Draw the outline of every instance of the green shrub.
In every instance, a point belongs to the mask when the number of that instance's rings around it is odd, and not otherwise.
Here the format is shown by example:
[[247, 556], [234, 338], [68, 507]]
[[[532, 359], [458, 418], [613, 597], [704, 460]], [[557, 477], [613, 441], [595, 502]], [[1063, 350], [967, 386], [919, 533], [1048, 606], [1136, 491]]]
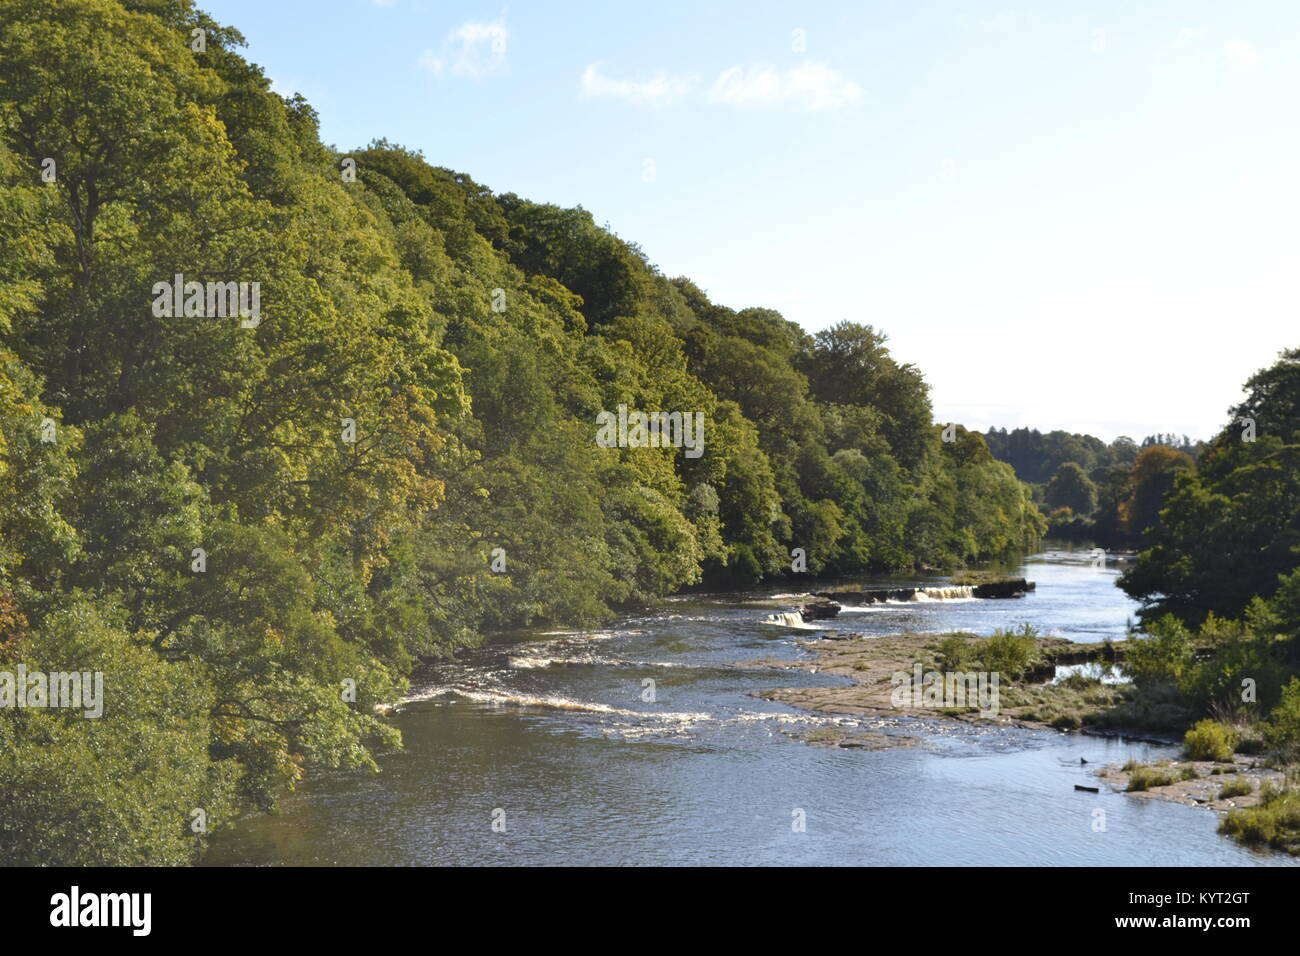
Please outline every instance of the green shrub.
[[1218, 619], [1213, 619], [1201, 627], [1200, 638], [1214, 645], [1213, 657], [1194, 663], [1184, 674], [1180, 685], [1199, 712], [1223, 716], [1216, 710], [1240, 711], [1244, 678], [1252, 681], [1257, 704], [1251, 704], [1251, 710], [1266, 713], [1279, 703], [1282, 689], [1291, 673], [1285, 663], [1283, 647], [1271, 636], [1257, 638], [1245, 637], [1223, 640], [1217, 634], [1226, 624]]
[[1258, 806], [1233, 810], [1220, 822], [1219, 831], [1247, 843], [1268, 845], [1300, 856], [1300, 791], [1282, 789], [1266, 784], [1261, 790], [1261, 802]]
[[1210, 719], [1202, 719], [1186, 732], [1184, 739], [1184, 753], [1188, 759], [1227, 762], [1231, 761], [1236, 748], [1237, 739], [1233, 730], [1225, 725]]
[[1025, 623], [1020, 630], [998, 630], [978, 646], [979, 657], [984, 669], [1001, 674], [1004, 679], [1014, 680], [1023, 676], [1039, 659], [1035, 630]]
[[1166, 786], [1174, 783], [1174, 777], [1169, 772], [1152, 767], [1140, 766], [1132, 772], [1126, 791], [1130, 792], [1147, 790], [1156, 787]]
[[1239, 778], [1225, 782], [1222, 786], [1219, 793], [1219, 799], [1227, 799], [1232, 797], [1243, 796], [1253, 793], [1254, 788], [1250, 781]]
[[1140, 686], [1169, 683], [1176, 685], [1194, 659], [1194, 640], [1188, 629], [1171, 614], [1145, 624], [1146, 635], [1131, 634], [1126, 644], [1125, 668], [1132, 676], [1135, 683]]
[[1291, 682], [1282, 690], [1280, 705], [1270, 715], [1264, 736], [1269, 746], [1283, 762], [1292, 763], [1300, 761], [1300, 678], [1292, 678]]
[[966, 637], [959, 635], [949, 635], [940, 643], [937, 654], [938, 663], [941, 669], [948, 671], [964, 671], [972, 656], [972, 648]]

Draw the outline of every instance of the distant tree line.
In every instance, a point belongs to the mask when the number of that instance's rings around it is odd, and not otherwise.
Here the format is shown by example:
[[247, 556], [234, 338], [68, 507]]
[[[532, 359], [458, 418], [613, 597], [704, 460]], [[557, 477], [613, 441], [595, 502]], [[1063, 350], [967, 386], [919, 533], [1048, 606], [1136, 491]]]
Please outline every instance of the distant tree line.
[[993, 456], [1012, 465], [1020, 479], [1031, 485], [1035, 502], [1050, 521], [1048, 535], [1077, 540], [1090, 540], [1104, 547], [1136, 546], [1145, 541], [1145, 532], [1156, 523], [1165, 497], [1172, 490], [1176, 474], [1191, 467], [1205, 445], [1184, 435], [1160, 434], [1145, 437], [1140, 444], [1124, 435], [1107, 444], [1094, 436], [1057, 431], [1043, 433], [1035, 429], [1019, 428], [1012, 430], [990, 428], [984, 437]]

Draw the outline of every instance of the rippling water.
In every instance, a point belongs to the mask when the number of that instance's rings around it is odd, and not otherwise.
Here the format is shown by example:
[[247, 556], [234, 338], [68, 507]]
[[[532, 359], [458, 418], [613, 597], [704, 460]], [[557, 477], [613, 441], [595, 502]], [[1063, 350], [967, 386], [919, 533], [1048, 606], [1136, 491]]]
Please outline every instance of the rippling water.
[[[313, 778], [273, 816], [251, 817], [218, 838], [206, 861], [211, 864], [869, 864], [873, 865], [1056, 864], [1177, 865], [1291, 863], [1289, 858], [1250, 852], [1215, 834], [1217, 816], [1199, 808], [1073, 790], [1074, 784], [1097, 785], [1088, 772], [1107, 762], [1174, 756], [1173, 748], [1042, 731], [995, 729], [902, 717], [853, 720], [809, 714], [750, 696], [766, 688], [841, 682], [841, 678], [744, 664], [807, 655], [797, 642], [816, 635], [766, 625], [768, 593], [680, 598], [604, 631], [531, 633], [496, 643], [435, 671], [396, 717], [407, 749], [381, 759], [383, 774], [335, 773]], [[1037, 590], [1021, 599], [910, 602], [847, 610], [823, 628], [872, 634], [960, 629], [982, 634], [1028, 621], [1042, 632], [1088, 642], [1121, 637], [1136, 608], [1114, 585], [1115, 570], [1092, 569], [1077, 551], [1033, 556], [1017, 572], [1037, 582]], [[812, 747], [794, 735], [841, 723], [923, 738], [921, 747], [876, 751]], [[944, 583], [941, 578], [889, 579], [889, 586]], [[791, 829], [796, 810], [806, 816], [806, 832]], [[1105, 832], [1093, 831], [1098, 808], [1105, 812]], [[655, 700], [643, 700], [646, 678], [654, 681]]]

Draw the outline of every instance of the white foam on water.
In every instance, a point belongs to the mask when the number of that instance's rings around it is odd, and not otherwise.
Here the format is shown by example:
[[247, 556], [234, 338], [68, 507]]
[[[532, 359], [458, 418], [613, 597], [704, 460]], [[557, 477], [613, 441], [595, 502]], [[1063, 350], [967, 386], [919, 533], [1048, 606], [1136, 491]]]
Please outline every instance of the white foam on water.
[[959, 586], [927, 587], [917, 590], [915, 597], [919, 600], [939, 600], [943, 601], [976, 600], [973, 586]]
[[557, 660], [553, 658], [540, 658], [518, 657], [511, 656], [508, 660], [509, 665], [513, 668], [520, 669], [527, 669], [544, 668], [550, 666]]
[[815, 631], [825, 630], [824, 626], [820, 627], [804, 622], [799, 612], [784, 612], [770, 615], [761, 624], [798, 630]]
[[692, 665], [681, 662], [636, 661], [594, 656], [566, 657], [544, 657], [512, 656], [507, 659], [510, 667], [517, 669], [535, 669], [560, 666], [648, 667], [669, 668], [684, 668]]
[[457, 688], [451, 691], [457, 695], [475, 702], [491, 704], [495, 706], [513, 706], [518, 707], [595, 713], [628, 716], [639, 716], [638, 712], [616, 708], [611, 706], [594, 702], [586, 702], [558, 696], [547, 697], [513, 693], [505, 691], [477, 691]]

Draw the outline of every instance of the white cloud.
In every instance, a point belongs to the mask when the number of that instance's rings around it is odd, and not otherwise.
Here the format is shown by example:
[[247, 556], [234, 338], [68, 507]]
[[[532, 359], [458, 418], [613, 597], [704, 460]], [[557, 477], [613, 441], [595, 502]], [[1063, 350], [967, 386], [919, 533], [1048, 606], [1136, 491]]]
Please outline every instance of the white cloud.
[[491, 22], [466, 22], [448, 34], [439, 53], [435, 55], [432, 50], [425, 50], [421, 55], [418, 62], [419, 67], [438, 74], [449, 72], [455, 75], [478, 78], [501, 69], [505, 64], [507, 37], [508, 33], [504, 22], [498, 20]]
[[1200, 38], [1205, 34], [1205, 30], [1201, 28], [1182, 27], [1179, 31], [1171, 43], [1172, 48], [1182, 48], [1187, 46]]
[[[787, 107], [813, 111], [837, 109], [858, 102], [862, 96], [862, 88], [823, 64], [815, 62], [784, 70], [762, 65], [749, 68], [733, 67], [723, 71], [706, 92], [709, 103], [746, 108], [772, 108]], [[601, 63], [591, 63], [583, 73], [578, 86], [582, 97], [606, 97], [637, 105], [665, 106], [679, 101], [696, 91], [699, 77], [683, 74], [673, 74], [660, 70], [645, 80], [619, 79], [603, 73]]]
[[1238, 68], [1249, 69], [1255, 67], [1262, 61], [1262, 57], [1249, 42], [1242, 40], [1232, 40], [1224, 44], [1224, 50], [1231, 65]]
[[709, 100], [714, 103], [750, 108], [791, 107], [808, 110], [830, 110], [850, 105], [861, 99], [862, 89], [823, 64], [812, 62], [792, 69], [784, 70], [763, 66], [749, 68], [733, 67], [724, 71], [717, 79], [709, 92]]
[[647, 80], [642, 81], [618, 79], [602, 74], [599, 63], [592, 63], [585, 69], [580, 82], [580, 92], [585, 97], [608, 97], [639, 105], [667, 105], [683, 97], [694, 87], [696, 79], [690, 76], [669, 74], [661, 70], [657, 72]]

